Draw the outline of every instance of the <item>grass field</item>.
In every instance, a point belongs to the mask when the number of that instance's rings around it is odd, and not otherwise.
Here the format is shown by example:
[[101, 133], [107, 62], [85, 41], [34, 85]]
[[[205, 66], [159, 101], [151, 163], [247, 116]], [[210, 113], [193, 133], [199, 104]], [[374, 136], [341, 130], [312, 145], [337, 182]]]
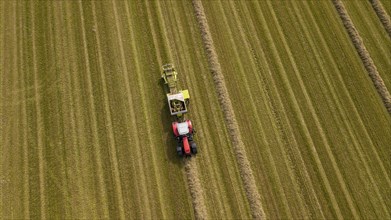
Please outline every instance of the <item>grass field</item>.
[[[331, 1], [201, 1], [209, 29], [205, 34], [192, 1], [162, 1], [5, 1], [0, 1], [0, 219], [40, 218], [185, 219], [191, 218], [224, 219], [250, 218], [260, 212], [254, 202], [260, 205], [267, 218], [348, 219], [352, 218], [391, 219], [391, 158], [391, 119], [374, 86]], [[171, 61], [177, 68], [181, 87], [189, 89], [191, 97], [189, 117], [198, 131], [195, 137], [200, 153], [191, 159], [178, 159], [171, 131], [171, 121], [161, 78], [161, 65]], [[387, 87], [391, 88], [390, 40], [369, 2], [343, 1]], [[222, 78], [217, 79], [213, 64], [221, 67]], [[208, 37], [213, 39], [213, 46], [205, 50]], [[387, 1], [381, 1], [388, 12]], [[251, 194], [251, 186], [259, 196]], [[248, 171], [242, 162], [249, 163]], [[217, 55], [211, 61], [210, 53]], [[225, 104], [227, 98], [232, 106]]]

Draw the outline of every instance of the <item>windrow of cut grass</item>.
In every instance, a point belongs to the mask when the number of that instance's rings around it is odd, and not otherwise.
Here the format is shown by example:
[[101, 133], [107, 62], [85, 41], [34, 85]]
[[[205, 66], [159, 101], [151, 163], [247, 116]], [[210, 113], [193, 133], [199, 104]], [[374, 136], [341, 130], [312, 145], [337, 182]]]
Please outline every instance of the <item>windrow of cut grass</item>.
[[209, 28], [208, 22], [205, 15], [202, 3], [200, 0], [193, 0], [194, 11], [199, 25], [204, 47], [208, 58], [209, 66], [215, 84], [220, 105], [224, 113], [224, 117], [230, 134], [232, 143], [236, 156], [237, 161], [239, 166], [242, 179], [250, 205], [253, 218], [261, 219], [266, 217], [261, 204], [260, 198], [248, 159], [244, 148], [244, 144], [241, 138], [231, 101], [227, 90], [218, 57], [215, 50], [213, 40]]
[[340, 0], [332, 0], [333, 3], [347, 31], [353, 43], [356, 48], [359, 55], [371, 79], [383, 102], [386, 108], [391, 116], [391, 97], [390, 93], [385, 85], [383, 80], [378, 71], [368, 51], [367, 50], [359, 33], [355, 27], [348, 13], [347, 12], [343, 2]]
[[355, 1], [343, 1], [345, 7], [350, 17], [362, 39], [363, 43], [366, 47], [374, 63], [388, 90], [390, 91], [391, 87], [391, 76], [389, 73], [391, 70], [391, 60], [387, 58], [390, 56], [391, 46], [391, 39], [388, 35], [386, 31], [379, 20], [369, 1], [364, 1], [360, 3]]
[[389, 36], [391, 39], [391, 20], [389, 15], [385, 10], [382, 4], [379, 0], [369, 0], [378, 17], [383, 25]]
[[195, 218], [198, 219], [207, 219], [207, 213], [203, 196], [203, 191], [200, 182], [197, 169], [194, 158], [192, 159], [190, 158], [185, 161], [185, 170], [187, 177], [187, 182], [192, 199], [192, 202], [194, 210]]

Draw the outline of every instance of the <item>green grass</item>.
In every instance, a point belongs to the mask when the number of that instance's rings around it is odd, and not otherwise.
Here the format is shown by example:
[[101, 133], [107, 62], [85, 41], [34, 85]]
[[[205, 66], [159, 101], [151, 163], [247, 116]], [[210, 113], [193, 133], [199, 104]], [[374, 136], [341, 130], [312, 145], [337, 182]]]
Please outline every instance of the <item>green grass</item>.
[[[154, 218], [177, 219], [194, 218], [194, 199], [191, 192], [205, 205], [207, 218], [242, 219], [251, 217], [250, 206], [239, 171], [237, 160], [218, 99], [192, 3], [188, 1], [139, 1], [27, 2], [0, 2], [0, 172], [1, 218], [82, 218], [147, 219]], [[262, 204], [268, 218], [390, 218], [390, 169], [391, 120], [369, 78], [331, 2], [225, 1], [202, 1], [246, 151], [256, 181]], [[189, 89], [191, 98], [189, 117], [195, 125], [199, 153], [193, 164], [200, 182], [200, 188], [189, 190], [185, 162], [177, 157], [171, 131], [171, 122], [160, 77], [161, 65], [171, 61], [177, 68], [181, 87]], [[387, 54], [390, 42], [369, 3], [358, 4], [348, 2], [347, 8], [386, 84], [390, 88]]]

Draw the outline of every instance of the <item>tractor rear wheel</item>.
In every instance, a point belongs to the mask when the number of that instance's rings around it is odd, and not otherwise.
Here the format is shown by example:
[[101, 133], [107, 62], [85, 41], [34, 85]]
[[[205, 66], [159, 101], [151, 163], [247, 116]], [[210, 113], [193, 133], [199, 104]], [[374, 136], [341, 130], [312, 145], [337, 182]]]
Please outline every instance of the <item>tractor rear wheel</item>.
[[195, 142], [191, 142], [190, 144], [191, 146], [191, 150], [192, 154], [197, 154], [197, 147]]

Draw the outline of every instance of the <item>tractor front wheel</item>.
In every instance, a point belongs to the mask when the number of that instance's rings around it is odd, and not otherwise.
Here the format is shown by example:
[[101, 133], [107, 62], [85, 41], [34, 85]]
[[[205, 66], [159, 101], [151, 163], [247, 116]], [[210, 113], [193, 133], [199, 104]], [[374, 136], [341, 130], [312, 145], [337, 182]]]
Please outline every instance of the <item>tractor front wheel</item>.
[[176, 149], [177, 149], [177, 152], [178, 156], [182, 157], [183, 155], [183, 151], [181, 146], [179, 144]]

